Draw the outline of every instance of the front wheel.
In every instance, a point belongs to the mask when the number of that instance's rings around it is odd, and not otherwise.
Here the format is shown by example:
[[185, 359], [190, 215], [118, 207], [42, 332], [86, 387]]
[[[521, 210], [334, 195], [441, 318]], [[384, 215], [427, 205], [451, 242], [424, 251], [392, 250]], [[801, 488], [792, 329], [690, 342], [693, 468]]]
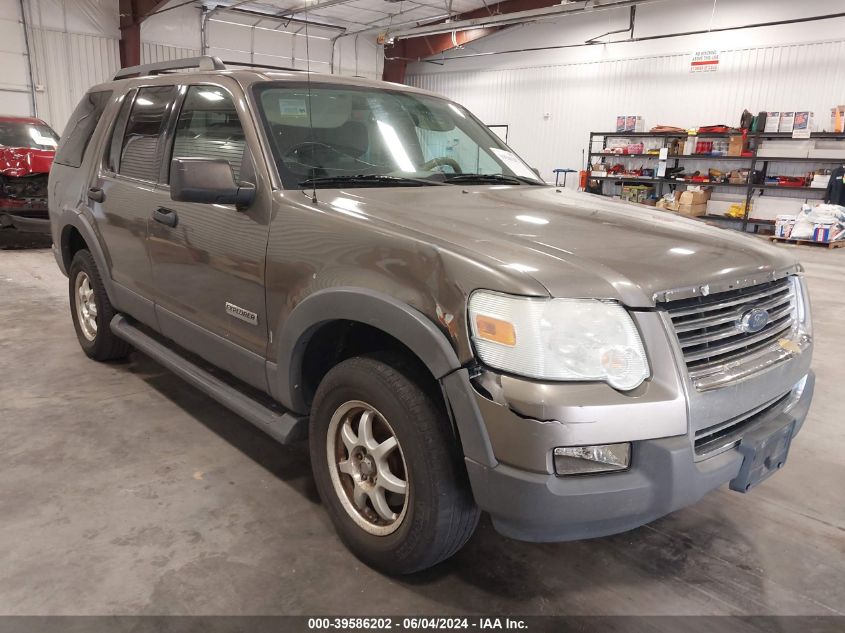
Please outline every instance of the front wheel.
[[340, 363], [325, 376], [316, 393], [311, 414], [310, 449], [312, 465], [318, 489], [342, 541], [364, 562], [387, 573], [402, 574], [411, 573], [434, 565], [456, 553], [472, 535], [480, 514], [472, 498], [456, 441], [445, 413], [413, 378], [409, 366], [396, 357], [375, 358], [358, 357]]

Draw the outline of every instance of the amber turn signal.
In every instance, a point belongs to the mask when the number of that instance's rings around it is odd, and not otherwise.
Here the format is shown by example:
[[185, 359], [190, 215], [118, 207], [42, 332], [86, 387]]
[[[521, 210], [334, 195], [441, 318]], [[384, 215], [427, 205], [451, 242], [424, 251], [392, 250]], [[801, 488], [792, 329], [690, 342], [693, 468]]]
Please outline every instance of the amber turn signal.
[[508, 322], [485, 315], [479, 314], [476, 317], [476, 328], [479, 338], [509, 346], [515, 346], [516, 342], [516, 335], [514, 325]]

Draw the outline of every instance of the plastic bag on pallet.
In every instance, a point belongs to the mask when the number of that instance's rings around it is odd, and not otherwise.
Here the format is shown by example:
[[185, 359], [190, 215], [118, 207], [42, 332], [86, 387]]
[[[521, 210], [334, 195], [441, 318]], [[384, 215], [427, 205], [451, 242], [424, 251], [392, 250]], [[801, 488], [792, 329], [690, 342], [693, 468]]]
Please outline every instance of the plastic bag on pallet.
[[819, 204], [812, 207], [805, 203], [796, 219], [791, 235], [791, 239], [827, 242], [845, 239], [845, 207], [839, 205], [825, 204]]

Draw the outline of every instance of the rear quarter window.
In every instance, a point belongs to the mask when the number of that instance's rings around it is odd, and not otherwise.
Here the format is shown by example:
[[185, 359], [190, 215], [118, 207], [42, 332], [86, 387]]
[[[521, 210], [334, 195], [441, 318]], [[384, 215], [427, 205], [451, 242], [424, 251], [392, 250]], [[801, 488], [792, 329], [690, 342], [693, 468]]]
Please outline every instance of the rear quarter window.
[[88, 92], [82, 99], [67, 122], [64, 133], [58, 146], [54, 162], [71, 167], [79, 167], [82, 163], [86, 149], [105, 108], [113, 93], [112, 91]]

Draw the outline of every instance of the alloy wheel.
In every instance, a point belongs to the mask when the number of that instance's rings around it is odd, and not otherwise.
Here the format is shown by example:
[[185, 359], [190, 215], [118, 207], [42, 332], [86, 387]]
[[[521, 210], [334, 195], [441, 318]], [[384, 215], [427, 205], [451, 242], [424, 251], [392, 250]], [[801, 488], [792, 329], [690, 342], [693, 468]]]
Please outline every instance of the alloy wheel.
[[75, 306], [79, 325], [83, 335], [88, 341], [95, 341], [97, 334], [97, 323], [96, 318], [98, 313], [96, 301], [89, 277], [85, 272], [80, 271], [77, 276], [75, 282]]
[[334, 489], [344, 508], [357, 525], [369, 533], [378, 536], [386, 536], [398, 529], [407, 513], [410, 490], [406, 465], [402, 450], [392, 428], [383, 415], [371, 405], [361, 401], [349, 401], [337, 408], [329, 424], [327, 442], [327, 459]]

